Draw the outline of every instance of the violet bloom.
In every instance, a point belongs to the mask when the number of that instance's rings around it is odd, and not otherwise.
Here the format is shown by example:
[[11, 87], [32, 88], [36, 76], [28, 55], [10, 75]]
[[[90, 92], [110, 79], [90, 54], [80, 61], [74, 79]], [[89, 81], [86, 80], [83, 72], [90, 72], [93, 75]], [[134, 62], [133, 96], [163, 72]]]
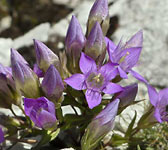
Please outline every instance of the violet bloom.
[[109, 15], [108, 4], [108, 0], [96, 0], [90, 11], [89, 17], [88, 20], [88, 34], [89, 34], [91, 30], [95, 23], [95, 22], [99, 22], [100, 25], [101, 23], [102, 30], [104, 34], [105, 35], [106, 35], [109, 25]]
[[24, 98], [24, 104], [25, 114], [30, 117], [30, 119], [34, 122], [36, 126], [40, 128], [47, 129], [55, 127], [57, 119], [56, 120], [55, 111], [55, 107], [54, 103], [50, 101], [47, 98], [43, 97], [39, 97], [41, 98], [34, 99], [28, 98]]
[[36, 75], [28, 65], [28, 63], [24, 59], [16, 50], [12, 49], [11, 50], [11, 59], [12, 71], [14, 79], [16, 84], [16, 88], [22, 91], [24, 95], [24, 96], [29, 97], [38, 97], [40, 93], [39, 88], [39, 83], [38, 79]]
[[118, 72], [121, 78], [128, 78], [127, 75], [127, 73], [131, 73], [135, 78], [138, 78], [138, 80], [142, 80], [142, 82], [147, 83], [147, 81], [140, 75], [136, 72], [131, 69], [135, 66], [136, 66], [137, 62], [138, 62], [139, 58], [142, 48], [143, 39], [143, 35], [142, 31], [138, 31], [128, 42], [125, 43], [127, 44], [122, 45], [121, 40], [117, 46], [110, 40], [107, 38], [105, 38], [108, 51], [110, 60], [112, 63], [116, 64], [118, 68]]
[[101, 94], [103, 92], [107, 94], [113, 94], [122, 91], [123, 88], [121, 86], [114, 83], [110, 82], [116, 75], [116, 70], [112, 64], [110, 63], [104, 65], [99, 68], [96, 65], [95, 61], [91, 58], [83, 53], [81, 53], [80, 64], [80, 68], [83, 74], [74, 74], [70, 77], [64, 80], [65, 82], [73, 88], [77, 90], [82, 90], [87, 89], [85, 95], [89, 108], [91, 109], [100, 104], [101, 102], [102, 97]]
[[158, 93], [152, 86], [148, 85], [148, 92], [151, 104], [154, 106], [155, 110], [154, 115], [157, 121], [161, 123], [165, 121], [167, 121], [168, 123], [168, 88], [166, 88], [162, 90]]
[[[39, 41], [34, 39], [35, 53], [36, 51], [36, 58], [38, 67], [36, 66], [34, 67], [37, 67], [33, 70], [35, 70], [37, 75], [39, 75], [39, 77], [42, 77], [52, 63], [57, 69], [58, 70], [60, 71], [60, 62], [58, 56], [51, 51], [46, 45]], [[43, 71], [43, 75], [42, 73]]]
[[51, 64], [47, 71], [42, 82], [42, 88], [47, 97], [53, 99], [51, 100], [55, 100], [59, 101], [58, 100], [61, 96], [63, 92], [64, 88], [63, 82], [59, 73], [56, 68], [52, 65]]
[[87, 150], [93, 149], [95, 148], [91, 146], [96, 146], [101, 139], [109, 132], [113, 129], [114, 125], [115, 118], [117, 114], [118, 110], [119, 101], [121, 101], [118, 99], [116, 99], [110, 103], [95, 117], [93, 119], [90, 124], [89, 124], [83, 137], [82, 138], [82, 150]]
[[0, 128], [0, 143], [4, 142], [5, 138], [4, 140], [4, 134], [2, 130], [2, 128]]
[[87, 55], [94, 59], [95, 60], [99, 62], [102, 62], [104, 60], [105, 54], [106, 50], [105, 52], [105, 47], [106, 47], [103, 33], [99, 23], [97, 22], [96, 22], [91, 31], [87, 39], [86, 45], [85, 46], [85, 50], [84, 50], [86, 54]]

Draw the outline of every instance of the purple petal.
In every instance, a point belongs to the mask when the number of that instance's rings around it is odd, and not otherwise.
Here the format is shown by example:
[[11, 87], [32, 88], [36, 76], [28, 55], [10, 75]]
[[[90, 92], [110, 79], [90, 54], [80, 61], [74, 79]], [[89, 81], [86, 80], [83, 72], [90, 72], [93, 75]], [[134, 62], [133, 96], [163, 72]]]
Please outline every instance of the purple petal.
[[158, 97], [158, 104], [159, 102], [158, 107], [166, 107], [168, 104], [168, 88], [167, 88], [160, 90], [160, 91], [158, 95], [159, 99]]
[[118, 99], [116, 99], [110, 103], [94, 118], [94, 120], [98, 119], [102, 121], [100, 121], [101, 125], [103, 125], [109, 122], [114, 120], [115, 116], [117, 115], [118, 107], [120, 100]]
[[54, 115], [49, 112], [45, 110], [41, 110], [39, 114], [37, 115], [37, 119], [40, 124], [39, 128], [40, 127], [41, 127], [45, 129], [45, 128], [48, 129], [46, 128], [51, 128], [56, 122], [57, 119], [56, 119], [55, 115]]
[[73, 74], [72, 76], [64, 80], [65, 82], [73, 88], [77, 90], [81, 90], [86, 89], [85, 80], [85, 76], [82, 74]]
[[156, 105], [159, 99], [159, 96], [156, 90], [150, 85], [146, 86], [148, 87], [148, 92], [150, 101], [153, 106], [157, 106]]
[[126, 57], [125, 57], [123, 62], [121, 62], [120, 66], [122, 66], [123, 70], [128, 71], [134, 67], [137, 63], [139, 59], [140, 54], [142, 49], [142, 47], [137, 47], [135, 48], [131, 48], [123, 50], [122, 55], [124, 54]]
[[37, 64], [35, 64], [33, 70], [39, 78], [42, 77], [44, 77], [44, 72], [39, 68]]
[[117, 93], [123, 90], [123, 89], [120, 85], [113, 83], [109, 82], [103, 90], [104, 93], [108, 94], [112, 94]]
[[138, 73], [132, 70], [131, 70], [128, 72], [132, 74], [131, 75], [140, 81], [146, 84], [148, 84], [148, 81]]
[[88, 105], [90, 109], [91, 109], [99, 105], [101, 102], [102, 97], [100, 93], [95, 91], [91, 90], [88, 89], [85, 94]]
[[163, 122], [161, 118], [161, 116], [158, 108], [156, 108], [154, 114], [155, 117], [158, 122], [161, 123]]
[[127, 73], [119, 66], [118, 65], [118, 70], [120, 77], [124, 79], [128, 79]]
[[135, 47], [142, 47], [143, 43], [143, 33], [141, 29], [140, 31], [139, 31], [127, 42], [125, 46], [126, 48]]
[[90, 71], [92, 70], [93, 71], [97, 69], [97, 67], [95, 61], [91, 58], [83, 53], [81, 53], [80, 62], [80, 68], [83, 73], [86, 74]]
[[24, 98], [24, 106], [25, 114], [28, 116], [30, 116], [32, 110], [34, 105], [37, 103], [36, 99], [26, 98]]
[[4, 142], [5, 138], [4, 140], [4, 134], [2, 130], [2, 128], [0, 128], [0, 143]]
[[99, 71], [100, 71], [100, 72], [104, 77], [106, 80], [107, 81], [109, 81], [115, 78], [118, 73], [117, 69], [115, 68], [115, 64], [114, 64], [110, 62], [106, 64], [101, 67]]
[[116, 46], [109, 38], [105, 37], [106, 47], [108, 47], [108, 51], [109, 50], [112, 52], [115, 50]]

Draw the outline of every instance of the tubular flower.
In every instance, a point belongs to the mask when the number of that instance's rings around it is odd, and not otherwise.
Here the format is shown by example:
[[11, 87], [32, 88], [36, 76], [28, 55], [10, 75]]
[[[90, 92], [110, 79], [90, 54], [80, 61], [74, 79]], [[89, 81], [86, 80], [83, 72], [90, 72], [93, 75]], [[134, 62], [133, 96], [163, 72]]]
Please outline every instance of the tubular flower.
[[165, 121], [167, 121], [168, 123], [168, 88], [166, 88], [162, 90], [158, 93], [152, 86], [148, 85], [148, 92], [150, 101], [153, 106], [154, 106], [155, 110], [154, 115], [157, 121], [161, 123]]
[[28, 65], [28, 64], [24, 59], [16, 50], [12, 49], [11, 50], [11, 59], [12, 71], [14, 79], [16, 84], [16, 88], [22, 91], [24, 95], [24, 96], [29, 97], [38, 97], [40, 95], [39, 90], [39, 83], [38, 79], [36, 75], [31, 69]]
[[127, 43], [123, 45], [121, 41], [119, 43], [117, 46], [110, 40], [107, 38], [105, 38], [110, 60], [112, 63], [116, 64], [116, 65], [118, 69], [118, 74], [119, 74], [121, 78], [128, 78], [127, 75], [127, 73], [131, 73], [134, 77], [139, 79], [146, 83], [148, 82], [140, 75], [136, 72], [131, 69], [137, 64], [137, 63], [139, 59], [140, 54], [142, 49], [143, 39], [143, 35], [142, 31], [138, 31]]
[[4, 142], [5, 138], [4, 140], [4, 134], [2, 130], [2, 128], [0, 128], [0, 143]]
[[24, 106], [25, 114], [30, 117], [30, 119], [34, 122], [37, 127], [45, 129], [53, 128], [56, 124], [57, 118], [56, 120], [55, 111], [55, 107], [54, 103], [50, 101], [47, 98], [43, 97], [39, 97], [41, 98], [34, 99], [28, 98], [24, 98]]
[[51, 64], [47, 71], [42, 82], [42, 88], [47, 97], [55, 100], [58, 100], [61, 96], [63, 92], [64, 88], [63, 82], [59, 73], [56, 68], [52, 65]]
[[87, 30], [88, 34], [89, 34], [93, 27], [96, 22], [100, 22], [99, 23], [101, 26], [102, 30], [104, 34], [105, 35], [106, 35], [109, 25], [109, 17], [108, 4], [108, 0], [96, 0], [94, 4], [91, 9], [88, 20], [88, 32]]
[[122, 91], [123, 89], [122, 87], [109, 81], [115, 78], [117, 72], [116, 71], [115, 66], [110, 63], [104, 65], [98, 68], [96, 65], [95, 61], [91, 58], [83, 53], [81, 54], [80, 63], [80, 68], [83, 74], [75, 74], [68, 78], [64, 80], [65, 82], [73, 88], [77, 90], [82, 90], [87, 89], [85, 95], [89, 108], [91, 109], [100, 104], [102, 98], [101, 93], [112, 94]]
[[115, 118], [117, 114], [118, 110], [119, 101], [121, 101], [118, 99], [116, 99], [110, 103], [94, 118], [88, 126], [84, 135], [82, 139], [82, 150], [91, 150], [95, 148], [98, 143], [95, 143], [102, 139], [105, 135], [113, 129], [114, 125]]

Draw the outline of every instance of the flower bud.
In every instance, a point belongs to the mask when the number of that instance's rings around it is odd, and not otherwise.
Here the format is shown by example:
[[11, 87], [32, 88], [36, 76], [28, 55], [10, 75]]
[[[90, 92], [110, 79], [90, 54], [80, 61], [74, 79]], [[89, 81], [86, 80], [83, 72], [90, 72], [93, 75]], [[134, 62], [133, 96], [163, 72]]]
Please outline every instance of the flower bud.
[[119, 107], [125, 107], [131, 104], [135, 99], [137, 94], [138, 88], [138, 84], [136, 83], [125, 87], [124, 88], [124, 89], [116, 98], [120, 99], [120, 102]]
[[55, 101], [55, 100], [59, 101], [58, 100], [61, 96], [63, 92], [64, 88], [63, 82], [59, 73], [56, 68], [52, 65], [51, 64], [47, 71], [42, 82], [42, 88], [44, 92], [47, 97], [48, 98]]
[[100, 59], [102, 60], [100, 61], [103, 61], [105, 54], [105, 43], [104, 36], [101, 29], [100, 24], [97, 22], [96, 22], [91, 31], [88, 37], [85, 48], [85, 53], [89, 56], [95, 60]]
[[66, 48], [66, 53], [68, 60], [67, 66], [70, 71], [72, 70], [76, 70], [79, 69], [79, 64], [78, 66], [80, 55], [81, 52], [84, 47], [85, 43], [86, 40], [81, 28], [81, 27], [78, 21], [75, 16], [72, 16], [71, 22], [70, 22], [67, 33], [66, 38], [65, 44]]
[[101, 23], [101, 27], [104, 35], [106, 35], [107, 31], [109, 27], [109, 19], [108, 4], [108, 0], [96, 0], [96, 1], [92, 7], [89, 15], [88, 22], [87, 30], [87, 34], [88, 36], [90, 32], [95, 23], [95, 22], [99, 22], [100, 25]]
[[2, 128], [0, 128], [0, 143], [4, 142], [5, 138], [4, 140], [4, 134], [2, 130]]
[[115, 116], [117, 115], [118, 107], [119, 103], [119, 99], [116, 99], [106, 106], [105, 109], [100, 112], [91, 122], [88, 126], [84, 135], [82, 138], [82, 150], [90, 150], [95, 149], [98, 143], [107, 133], [113, 129], [114, 125]]
[[6, 75], [2, 73], [0, 73], [0, 84], [1, 82], [0, 87], [0, 107], [5, 108], [11, 108], [12, 104], [19, 105], [20, 105], [21, 97], [20, 93], [16, 90], [15, 85], [13, 80], [9, 79], [8, 79]]
[[39, 97], [41, 98], [34, 99], [28, 98], [24, 98], [24, 106], [25, 114], [30, 117], [30, 119], [34, 122], [37, 127], [45, 129], [50, 129], [55, 127], [57, 122], [56, 122], [57, 120], [55, 114], [55, 107], [54, 103], [50, 101], [47, 98], [43, 97]]
[[30, 97], [34, 98], [39, 97], [40, 94], [39, 89], [39, 82], [37, 76], [31, 69], [28, 65], [24, 63], [24, 61], [27, 62], [24, 59], [16, 50], [12, 49], [11, 50], [11, 59], [12, 71], [14, 79], [16, 84], [16, 88], [20, 90], [20, 91], [24, 93], [22, 94], [26, 97]]
[[46, 45], [39, 41], [34, 39], [34, 43], [36, 56], [37, 64], [40, 69], [44, 72], [46, 72], [50, 65], [53, 64], [60, 72], [60, 62], [58, 56], [51, 51]]

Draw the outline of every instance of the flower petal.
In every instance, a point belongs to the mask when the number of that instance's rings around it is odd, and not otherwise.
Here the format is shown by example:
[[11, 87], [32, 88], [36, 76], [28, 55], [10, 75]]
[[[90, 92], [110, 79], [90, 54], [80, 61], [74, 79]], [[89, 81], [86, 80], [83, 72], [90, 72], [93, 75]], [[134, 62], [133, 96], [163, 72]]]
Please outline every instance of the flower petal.
[[33, 106], [36, 104], [36, 100], [34, 99], [28, 98], [24, 98], [24, 106], [25, 114], [28, 116], [30, 116]]
[[56, 119], [55, 115], [54, 115], [50, 113], [45, 110], [40, 110], [42, 111], [38, 114], [37, 119], [41, 126], [39, 126], [45, 129], [50, 128], [54, 125], [55, 121], [56, 123]]
[[128, 79], [127, 73], [119, 66], [118, 67], [118, 71], [120, 75], [120, 77], [124, 79]]
[[158, 102], [159, 98], [157, 91], [150, 85], [146, 86], [148, 87], [148, 93], [150, 101], [153, 106], [156, 106], [157, 102]]
[[39, 68], [37, 64], [35, 64], [33, 70], [39, 78], [42, 77], [44, 77], [44, 72]]
[[122, 55], [125, 56], [124, 60], [125, 61], [121, 62], [120, 67], [121, 65], [124, 71], [128, 71], [134, 67], [137, 63], [139, 59], [140, 54], [142, 49], [142, 47], [133, 47], [135, 48], [131, 48], [123, 50]]
[[154, 114], [155, 117], [158, 122], [162, 123], [163, 122], [161, 118], [160, 113], [158, 108], [156, 108]]
[[103, 73], [104, 78], [108, 81], [109, 81], [115, 78], [118, 73], [117, 69], [115, 67], [116, 65], [110, 62], [106, 64], [101, 67], [99, 71], [101, 72], [102, 75]]
[[2, 130], [2, 128], [0, 128], [0, 143], [4, 142], [5, 138], [4, 140], [4, 134]]
[[111, 51], [115, 51], [113, 50], [117, 47], [116, 46], [109, 38], [105, 37], [106, 47], [109, 45], [110, 52]]
[[108, 94], [112, 94], [117, 93], [123, 90], [123, 89], [120, 85], [113, 83], [109, 82], [103, 90], [104, 93]]
[[65, 82], [73, 88], [77, 90], [81, 90], [86, 89], [85, 80], [85, 76], [82, 74], [75, 74], [70, 77], [64, 80]]
[[168, 88], [167, 88], [160, 90], [159, 95], [159, 105], [163, 106], [167, 106], [168, 104]]
[[139, 31], [133, 36], [132, 37], [126, 44], [125, 46], [126, 48], [135, 47], [142, 47], [143, 41], [143, 33], [141, 29], [140, 31]]
[[148, 85], [148, 81], [142, 76], [138, 73], [132, 70], [131, 70], [128, 72], [132, 74], [131, 75], [140, 81]]
[[91, 109], [99, 105], [101, 102], [102, 97], [100, 93], [92, 90], [87, 90], [85, 94], [88, 105], [90, 109]]
[[86, 74], [91, 70], [96, 70], [97, 68], [95, 61], [93, 59], [86, 55], [82, 52], [81, 54], [80, 61], [80, 68], [83, 73]]

